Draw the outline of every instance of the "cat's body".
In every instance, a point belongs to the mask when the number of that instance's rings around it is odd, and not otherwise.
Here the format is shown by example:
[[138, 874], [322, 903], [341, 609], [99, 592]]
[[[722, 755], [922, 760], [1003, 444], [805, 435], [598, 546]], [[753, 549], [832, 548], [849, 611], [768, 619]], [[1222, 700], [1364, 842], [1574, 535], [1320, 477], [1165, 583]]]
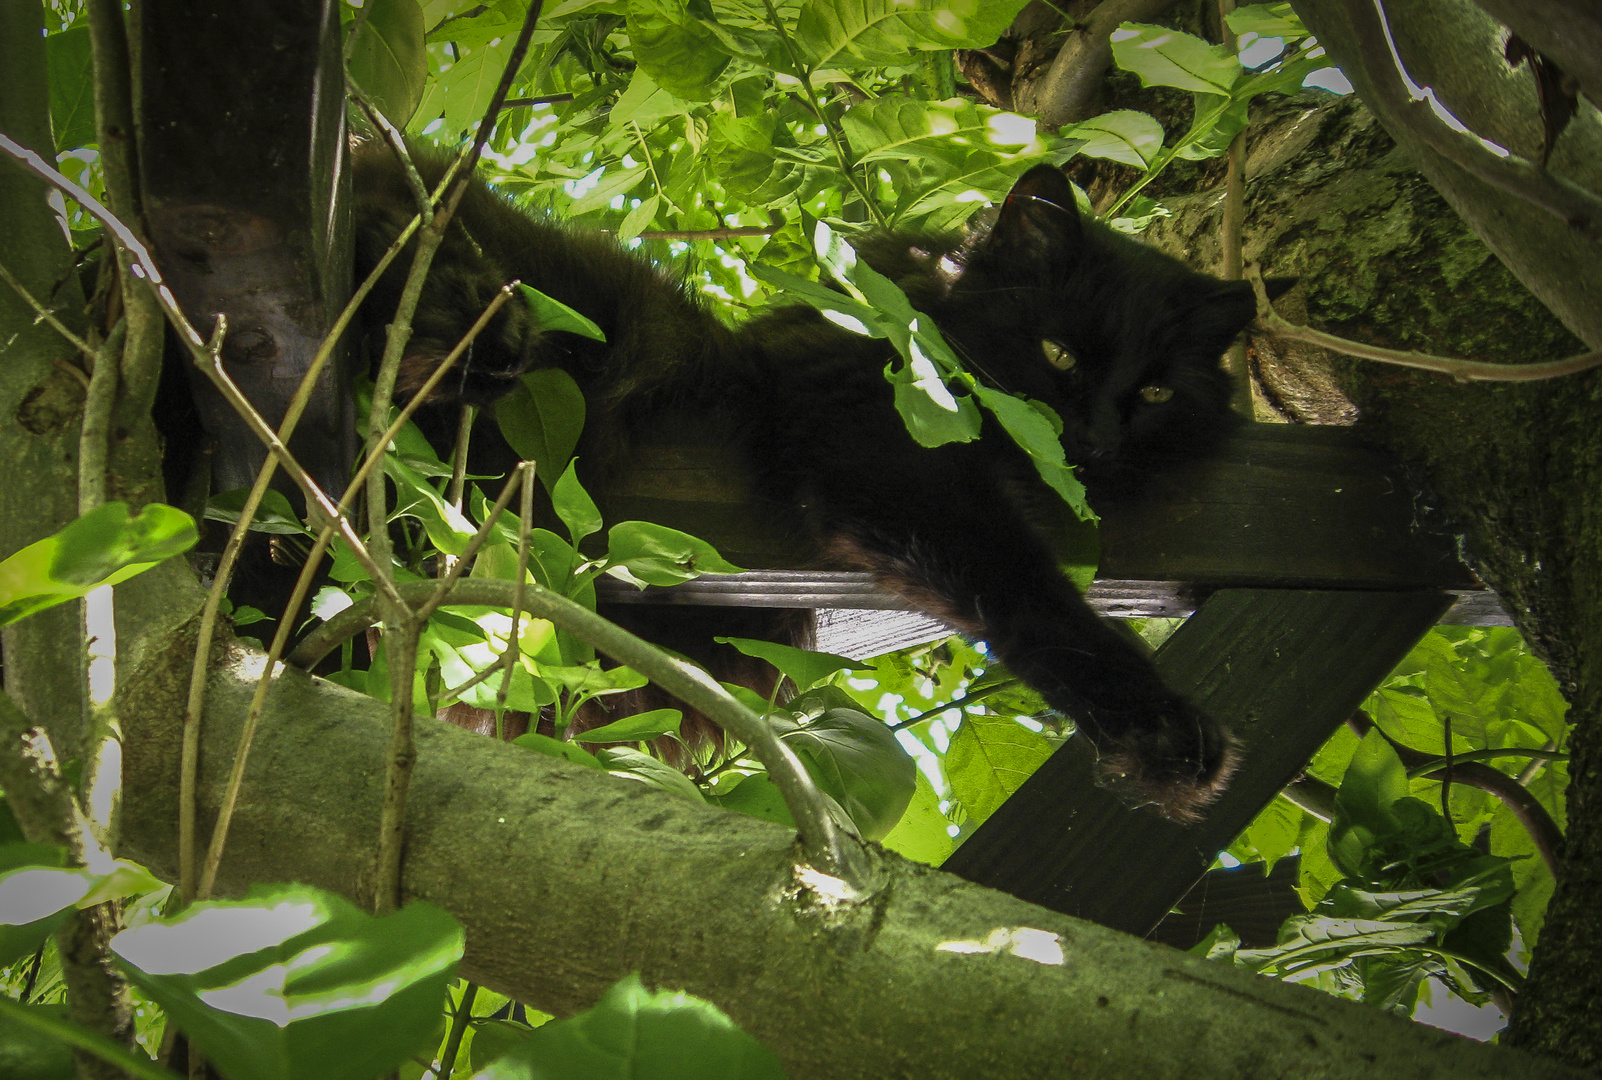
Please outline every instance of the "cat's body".
[[[686, 422], [740, 450], [757, 494], [809, 541], [819, 560], [871, 570], [886, 585], [981, 640], [1054, 707], [1073, 717], [1100, 750], [1106, 770], [1174, 816], [1185, 817], [1211, 798], [1228, 774], [1229, 740], [1225, 730], [1165, 687], [1141, 649], [1098, 619], [1060, 570], [1036, 523], [1035, 507], [1052, 498], [1026, 459], [989, 420], [981, 440], [927, 449], [908, 436], [882, 372], [895, 357], [888, 343], [842, 330], [809, 307], [781, 307], [730, 330], [675, 280], [605, 237], [533, 217], [475, 183], [435, 262], [403, 364], [402, 391], [416, 387], [458, 340], [501, 284], [516, 278], [586, 314], [607, 333], [605, 345], [565, 333], [539, 334], [519, 305], [508, 305], [477, 341], [467, 374], [446, 378], [454, 396], [487, 405], [523, 370], [558, 365], [584, 389], [590, 411], [579, 452], [587, 484], [599, 489], [643, 433]], [[1042, 166], [1023, 177], [990, 229], [971, 237], [885, 236], [862, 241], [862, 256], [901, 285], [982, 380], [1049, 404], [1062, 416], [1068, 460], [1107, 481], [1141, 470], [1146, 455], [1204, 452], [1230, 427], [1229, 384], [1217, 361], [1254, 312], [1249, 289], [1207, 277], [1080, 217], [1062, 174]], [[357, 157], [358, 276], [365, 273], [412, 213], [411, 198], [387, 150], [371, 146]], [[366, 306], [370, 340], [392, 313], [407, 259], [401, 259]], [[436, 180], [441, 162], [424, 154], [423, 177]]]

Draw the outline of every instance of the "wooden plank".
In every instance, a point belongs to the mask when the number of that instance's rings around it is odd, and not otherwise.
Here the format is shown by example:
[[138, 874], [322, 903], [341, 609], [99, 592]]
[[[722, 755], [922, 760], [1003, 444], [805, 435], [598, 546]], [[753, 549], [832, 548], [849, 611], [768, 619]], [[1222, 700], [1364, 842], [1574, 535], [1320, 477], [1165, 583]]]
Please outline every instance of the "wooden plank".
[[1332, 732], [1382, 680], [1447, 607], [1450, 597], [1437, 591], [1357, 592], [1253, 589], [1219, 591], [1160, 650], [1156, 664], [1170, 685], [1230, 725], [1243, 747], [1236, 780], [1198, 825], [1182, 826], [1128, 806], [1094, 783], [1094, 757], [1085, 739], [1071, 739], [950, 857], [941, 868], [1038, 904], [1136, 934], [1146, 935], [1201, 877], [1216, 855], [1301, 769]]
[[[1167, 467], [1136, 497], [1097, 504], [1103, 519], [1101, 577], [1109, 582], [1166, 583], [1173, 598], [1194, 597], [1220, 587], [1479, 589], [1480, 585], [1457, 560], [1454, 538], [1424, 531], [1417, 523], [1409, 490], [1390, 458], [1361, 444], [1350, 429], [1258, 424], [1248, 425], [1214, 457]], [[727, 448], [674, 443], [643, 445], [631, 456], [630, 472], [609, 486], [601, 506], [607, 521], [654, 520], [707, 539], [735, 564], [759, 570], [825, 570], [783, 510], [749, 497], [739, 463]], [[1163, 600], [1161, 590], [1151, 588], [1142, 604]]]
[[[904, 597], [878, 586], [867, 572], [834, 570], [763, 570], [731, 575], [707, 574], [696, 580], [669, 587], [639, 587], [607, 576], [596, 581], [598, 595], [605, 603], [746, 607], [802, 608], [880, 612], [888, 618], [918, 610]], [[1210, 591], [1175, 582], [1097, 579], [1085, 595], [1096, 613], [1109, 618], [1183, 618], [1193, 614], [1198, 605], [1198, 596]], [[1453, 603], [1440, 622], [1455, 625], [1512, 625], [1512, 620], [1494, 593], [1481, 589], [1452, 589]]]

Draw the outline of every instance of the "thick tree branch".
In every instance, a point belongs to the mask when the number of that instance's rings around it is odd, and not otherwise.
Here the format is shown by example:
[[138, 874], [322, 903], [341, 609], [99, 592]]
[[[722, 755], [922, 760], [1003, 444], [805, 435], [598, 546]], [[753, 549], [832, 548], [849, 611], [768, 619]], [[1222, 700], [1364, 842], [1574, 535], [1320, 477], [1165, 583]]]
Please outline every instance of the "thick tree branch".
[[[1481, 1045], [1304, 988], [1266, 980], [1059, 915], [886, 854], [887, 888], [870, 904], [819, 905], [797, 888], [791, 832], [425, 720], [407, 813], [406, 896], [444, 905], [468, 931], [464, 976], [560, 1015], [586, 1007], [617, 977], [638, 970], [647, 982], [708, 996], [777, 1052], [794, 1080], [970, 1077], [1126, 1079], [1140, 1075], [1237, 1080], [1246, 1061], [1261, 1075], [1370, 1080], [1377, 1076], [1580, 1078], [1580, 1072], [1498, 1047]], [[261, 881], [294, 879], [354, 897], [369, 865], [364, 848], [377, 825], [388, 732], [385, 705], [293, 671], [276, 683], [219, 884], [229, 894]], [[129, 717], [124, 851], [162, 873], [172, 865], [175, 716], [158, 692]], [[249, 698], [259, 655], [245, 655], [215, 673], [204, 730], [220, 751], [232, 743]], [[209, 813], [223, 784], [226, 753], [205, 752], [202, 790]]]
[[1404, 72], [1393, 57], [1392, 46], [1374, 0], [1344, 0], [1344, 6], [1377, 100], [1373, 105], [1405, 126], [1429, 148], [1486, 183], [1557, 216], [1571, 228], [1593, 240], [1602, 240], [1602, 197], [1511, 153], [1504, 157], [1487, 148], [1477, 136], [1455, 130], [1436, 115], [1428, 99], [1414, 96]]
[[1042, 123], [1054, 127], [1082, 120], [1089, 116], [1101, 87], [1102, 79], [1112, 62], [1111, 35], [1123, 21], [1148, 21], [1174, 5], [1174, 0], [1104, 0], [1083, 23], [1068, 30], [1065, 42], [1045, 75], [1020, 94], [1015, 86], [1016, 106], [1019, 111], [1038, 115]]

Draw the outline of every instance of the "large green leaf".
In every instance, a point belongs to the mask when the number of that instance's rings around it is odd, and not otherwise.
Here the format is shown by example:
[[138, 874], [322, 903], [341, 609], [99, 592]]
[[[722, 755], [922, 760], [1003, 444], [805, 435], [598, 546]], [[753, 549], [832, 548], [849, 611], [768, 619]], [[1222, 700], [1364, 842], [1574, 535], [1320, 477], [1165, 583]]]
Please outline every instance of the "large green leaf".
[[462, 554], [476, 530], [464, 515], [441, 496], [422, 474], [395, 455], [386, 454], [383, 459], [384, 470], [397, 487], [397, 501], [391, 517], [409, 516], [421, 521], [431, 543], [439, 550], [454, 555]]
[[1223, 95], [1229, 95], [1242, 68], [1235, 53], [1226, 46], [1211, 44], [1198, 37], [1165, 27], [1135, 23], [1123, 23], [1111, 36], [1113, 55], [1118, 66], [1139, 75], [1144, 86], [1169, 86], [1184, 90]]
[[704, 573], [739, 573], [742, 569], [723, 559], [712, 545], [681, 531], [643, 521], [628, 521], [612, 526], [608, 533], [607, 573], [642, 588], [647, 585], [672, 585], [695, 578]]
[[714, 19], [708, 0], [629, 0], [627, 26], [636, 61], [658, 85], [681, 98], [691, 101], [707, 101], [714, 95], [717, 80], [730, 61], [718, 38], [704, 23]]
[[92, 52], [88, 24], [82, 20], [63, 32], [46, 37], [51, 127], [57, 152], [63, 152], [96, 143]]
[[1064, 500], [1082, 522], [1097, 520], [1087, 501], [1084, 487], [1065, 462], [1065, 452], [1060, 440], [1061, 424], [1043, 403], [1025, 400], [978, 383], [974, 392], [983, 405], [996, 418], [1018, 446], [1027, 452], [1042, 480]]
[[1160, 123], [1148, 114], [1131, 110], [1118, 110], [1091, 118], [1074, 125], [1062, 133], [1086, 140], [1077, 152], [1083, 155], [1105, 159], [1140, 168], [1148, 168], [1163, 147], [1164, 132]]
[[536, 473], [549, 490], [563, 473], [576, 447], [585, 421], [586, 404], [582, 393], [570, 375], [558, 368], [544, 368], [522, 375], [519, 387], [496, 403], [495, 416], [501, 432], [519, 457], [536, 462]]
[[68, 1004], [21, 1004], [5, 998], [5, 1005], [0, 1007], [0, 1075], [10, 1080], [75, 1080], [74, 1054], [71, 1045], [26, 1021], [30, 1019], [56, 1025], [71, 1025]]
[[567, 528], [572, 545], [577, 548], [585, 538], [599, 531], [604, 523], [598, 508], [578, 479], [576, 473], [577, 459], [573, 459], [551, 490], [553, 508], [559, 518]]
[[680, 770], [656, 758], [630, 747], [614, 746], [604, 748], [595, 755], [602, 766], [613, 776], [646, 784], [686, 800], [699, 803], [705, 801], [698, 787]]
[[[263, 495], [251, 520], [250, 530], [270, 534], [311, 536], [316, 535], [301, 521], [286, 496], [276, 490], [268, 489]], [[205, 513], [206, 519], [220, 521], [232, 526], [238, 521], [249, 495], [250, 488], [238, 488], [216, 494], [208, 501]]]
[[843, 115], [841, 123], [860, 161], [901, 160], [911, 157], [930, 157], [945, 161], [962, 161], [972, 148], [987, 148], [1006, 153], [1021, 153], [1034, 146], [1041, 152], [1047, 145], [1038, 139], [1033, 119], [955, 98], [947, 101], [924, 101], [893, 95], [888, 95], [856, 105]]
[[198, 536], [194, 520], [181, 510], [159, 503], [151, 503], [131, 517], [126, 503], [112, 501], [79, 518], [54, 535], [23, 548], [0, 563], [0, 625], [12, 623], [38, 611], [78, 598], [100, 586], [122, 582], [193, 546]]
[[403, 128], [410, 120], [423, 96], [429, 68], [425, 44], [425, 25], [423, 9], [418, 0], [367, 0], [368, 14], [349, 44], [347, 70], [351, 78], [393, 124]]
[[999, 39], [1027, 0], [803, 0], [794, 35], [807, 63], [814, 68], [833, 68], [912, 64], [914, 51], [989, 47]]
[[519, 283], [519, 291], [537, 325], [545, 332], [567, 332], [602, 342], [606, 341], [606, 335], [592, 320], [565, 304], [528, 285]]
[[944, 763], [953, 799], [961, 803], [967, 815], [965, 827], [968, 832], [984, 822], [1056, 749], [1049, 739], [1024, 727], [1012, 718], [965, 715], [953, 737]]
[[681, 709], [663, 708], [635, 714], [602, 726], [587, 730], [576, 736], [580, 741], [590, 744], [620, 742], [638, 742], [647, 741], [666, 735], [677, 735], [683, 718]]
[[447, 912], [426, 903], [414, 903], [382, 919], [369, 916], [338, 897], [300, 885], [265, 890], [242, 902], [197, 904], [172, 920], [148, 924], [119, 934], [111, 946], [133, 982], [232, 1080], [364, 1080], [395, 1068], [428, 1045], [463, 946], [463, 930]]
[[716, 637], [715, 641], [730, 645], [746, 655], [766, 660], [794, 682], [798, 690], [805, 691], [837, 672], [845, 670], [856, 671], [871, 670], [872, 666], [849, 658], [830, 653], [807, 650], [769, 641], [732, 637]]
[[939, 867], [954, 849], [950, 831], [951, 822], [940, 809], [940, 800], [923, 770], [916, 770], [916, 791], [896, 826], [879, 841], [884, 847], [912, 860]]
[[843, 692], [833, 687], [820, 687], [792, 701], [786, 707], [790, 715], [804, 722], [794, 725], [776, 716], [772, 719], [786, 744], [802, 759], [819, 788], [839, 805], [864, 839], [876, 840], [886, 835], [899, 821], [914, 794], [916, 765], [884, 721], [865, 713]]
[[491, 1063], [475, 1080], [549, 1080], [650, 1078], [654, 1080], [782, 1080], [784, 1073], [775, 1055], [740, 1029], [714, 1005], [684, 993], [647, 990], [633, 974], [612, 987], [593, 1008], [570, 1019], [548, 1023], [534, 1030], [526, 1041]]

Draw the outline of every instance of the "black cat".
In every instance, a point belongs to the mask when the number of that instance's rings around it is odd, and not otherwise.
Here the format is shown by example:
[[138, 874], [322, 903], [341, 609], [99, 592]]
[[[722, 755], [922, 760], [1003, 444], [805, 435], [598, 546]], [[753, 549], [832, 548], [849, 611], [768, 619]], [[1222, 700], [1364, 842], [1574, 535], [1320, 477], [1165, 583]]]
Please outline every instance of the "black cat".
[[[506, 280], [520, 279], [589, 316], [607, 333], [604, 344], [566, 333], [540, 333], [520, 305], [508, 304], [475, 343], [470, 367], [447, 378], [453, 397], [488, 405], [529, 368], [560, 366], [584, 389], [590, 412], [579, 453], [593, 491], [640, 433], [685, 421], [740, 448], [760, 498], [782, 509], [823, 560], [871, 570], [882, 583], [980, 640], [1094, 741], [1107, 774], [1175, 818], [1191, 818], [1224, 784], [1232, 764], [1226, 729], [1166, 688], [1140, 649], [1097, 617], [1058, 568], [1032, 509], [1052, 498], [1026, 459], [988, 419], [980, 441], [924, 449], [907, 434], [882, 371], [893, 356], [886, 342], [850, 333], [803, 306], [782, 307], [731, 330], [718, 321], [680, 281], [606, 237], [530, 215], [477, 181], [470, 187], [434, 265], [402, 367], [401, 394], [417, 388]], [[1230, 385], [1219, 358], [1254, 315], [1250, 289], [1198, 273], [1079, 214], [1071, 187], [1057, 169], [1040, 165], [1021, 177], [990, 226], [965, 237], [892, 234], [864, 239], [858, 248], [868, 263], [898, 282], [975, 373], [991, 385], [1047, 403], [1063, 418], [1066, 454], [1090, 482], [1123, 483], [1149, 466], [1149, 456], [1205, 453], [1231, 428]], [[398, 167], [383, 146], [368, 146], [356, 158], [358, 280], [415, 211]], [[369, 337], [376, 341], [395, 307], [407, 259], [390, 270], [366, 307]], [[444, 170], [440, 157], [424, 151], [419, 168], [430, 183]]]

